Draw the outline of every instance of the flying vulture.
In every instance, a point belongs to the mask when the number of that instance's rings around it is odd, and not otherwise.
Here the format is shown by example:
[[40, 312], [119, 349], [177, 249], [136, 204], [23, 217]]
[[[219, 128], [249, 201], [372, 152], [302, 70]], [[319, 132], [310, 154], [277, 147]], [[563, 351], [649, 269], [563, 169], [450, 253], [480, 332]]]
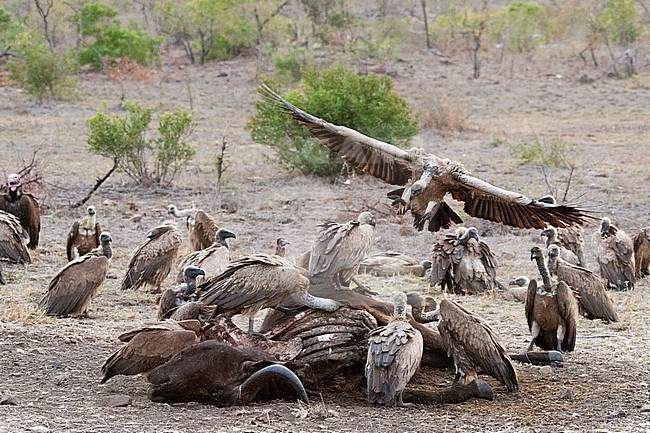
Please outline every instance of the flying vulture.
[[31, 194], [23, 193], [19, 174], [10, 174], [7, 176], [8, 182], [5, 186], [6, 192], [0, 196], [0, 210], [10, 213], [16, 216], [20, 222], [21, 226], [26, 230], [29, 236], [28, 248], [34, 250], [38, 246], [40, 230], [40, 208], [38, 202]]
[[[556, 240], [558, 244], [574, 253], [578, 260], [578, 265], [585, 267], [586, 265], [586, 261], [584, 251], [584, 235], [583, 237], [584, 230], [579, 224], [567, 227], [557, 229], [557, 238]], [[554, 205], [557, 203], [553, 195], [548, 195], [538, 199], [538, 201]]]
[[67, 244], [66, 249], [68, 260], [70, 261], [89, 252], [100, 244], [101, 227], [97, 219], [96, 210], [94, 206], [87, 207], [87, 215], [80, 220], [74, 222], [67, 238]]
[[432, 251], [430, 283], [432, 286], [440, 284], [443, 290], [450, 290], [455, 293], [470, 294], [480, 293], [493, 290], [497, 286], [496, 275], [498, 264], [497, 258], [489, 246], [479, 238], [477, 229], [473, 227], [459, 227], [455, 232], [447, 234], [440, 240], [434, 244]]
[[22, 240], [28, 237], [27, 233], [21, 225], [17, 217], [4, 211], [0, 211], [0, 258], [5, 258], [14, 263], [31, 263], [31, 258]]
[[[202, 268], [205, 272], [206, 278], [220, 274], [225, 269], [229, 262], [230, 258], [229, 247], [227, 239], [237, 237], [234, 233], [224, 228], [219, 228], [216, 233], [214, 242], [207, 248], [197, 251], [192, 252], [182, 258], [177, 266], [178, 272], [175, 280], [179, 283], [184, 282], [183, 272], [186, 266], [191, 265]], [[204, 282], [205, 278], [199, 278], [198, 283]]]
[[163, 320], [170, 317], [179, 307], [188, 302], [196, 300], [197, 277], [201, 276], [205, 276], [204, 270], [192, 265], [187, 265], [184, 269], [183, 273], [184, 283], [175, 289], [166, 289], [161, 295], [159, 301], [159, 308], [158, 319]]
[[407, 297], [403, 292], [398, 292], [394, 298], [394, 312], [392, 320], [385, 326], [377, 328], [369, 333], [369, 344], [365, 372], [367, 383], [367, 397], [369, 402], [383, 405], [387, 407], [404, 406], [402, 394], [406, 386], [419, 367], [423, 352], [423, 338], [420, 332], [409, 324], [406, 311]]
[[385, 251], [372, 254], [361, 261], [359, 269], [359, 273], [365, 273], [380, 277], [389, 277], [399, 275], [412, 275], [420, 277], [424, 277], [427, 270], [430, 269], [432, 264], [430, 260], [417, 261], [416, 259], [401, 253], [392, 251]]
[[635, 262], [636, 278], [639, 279], [644, 277], [650, 275], [650, 226], [639, 230], [639, 232], [634, 236], [633, 241], [635, 257]]
[[314, 297], [308, 293], [309, 279], [303, 274], [304, 270], [297, 268], [286, 259], [275, 255], [261, 254], [254, 254], [238, 260], [232, 261], [222, 273], [209, 279], [200, 285], [198, 289], [203, 294], [198, 301], [205, 304], [216, 305], [214, 315], [224, 313], [229, 317], [238, 314], [243, 314], [249, 317], [249, 335], [253, 332], [253, 319], [256, 313], [262, 309], [279, 306], [283, 301], [291, 296], [297, 301], [310, 308], [334, 311], [341, 305], [337, 302], [329, 299]]
[[312, 282], [333, 281], [337, 288], [349, 287], [350, 282], [357, 273], [360, 263], [367, 255], [372, 247], [373, 237], [373, 229], [376, 220], [371, 212], [362, 212], [355, 220], [342, 224], [334, 222], [328, 222], [320, 225], [321, 231], [311, 250], [308, 270]]
[[179, 250], [182, 244], [182, 235], [174, 221], [168, 221], [154, 228], [147, 235], [147, 240], [135, 249], [131, 257], [126, 274], [121, 284], [122, 290], [131, 289], [136, 290], [143, 285], [148, 284], [154, 287], [159, 292], [162, 283], [169, 274], [178, 255]]
[[94, 297], [98, 294], [107, 275], [112, 254], [111, 244], [112, 239], [108, 231], [100, 234], [100, 246], [80, 257], [69, 262], [54, 276], [49, 285], [46, 293], [39, 303], [39, 308], [45, 311], [48, 316], [72, 316], [79, 317], [88, 315], [88, 309]]
[[606, 291], [606, 282], [591, 270], [564, 261], [560, 256], [560, 251], [558, 245], [551, 245], [547, 251], [548, 256], [547, 261], [548, 268], [551, 275], [557, 277], [558, 281], [564, 282], [576, 293], [580, 311], [587, 319], [601, 319], [610, 322], [615, 322], [619, 320], [614, 306]]
[[595, 253], [600, 269], [601, 276], [607, 280], [610, 287], [625, 291], [633, 289], [635, 281], [635, 263], [634, 246], [633, 242], [627, 234], [613, 225], [608, 217], [604, 217], [601, 221], [599, 230], [594, 233], [592, 238], [595, 248]]
[[554, 205], [530, 199], [520, 194], [498, 188], [473, 176], [462, 164], [427, 153], [421, 148], [406, 150], [364, 135], [350, 128], [329, 123], [296, 107], [271, 90], [263, 84], [261, 90], [320, 140], [322, 144], [355, 168], [366, 172], [390, 184], [404, 187], [388, 194], [402, 213], [409, 209], [414, 217], [414, 226], [420, 231], [427, 225], [429, 232], [451, 227], [451, 223], [460, 223], [463, 219], [445, 202], [445, 196], [448, 192], [456, 200], [464, 202], [464, 211], [469, 215], [516, 227], [544, 229], [548, 225], [563, 227], [584, 223], [590, 216], [582, 210], [570, 205]]
[[540, 233], [541, 236], [546, 237], [546, 248], [548, 249], [551, 245], [555, 245], [558, 247], [559, 257], [566, 262], [575, 265], [579, 265], [580, 261], [576, 254], [572, 251], [564, 247], [561, 243], [558, 238], [558, 232], [557, 228], [553, 227], [549, 227]]
[[527, 350], [530, 351], [534, 344], [544, 350], [573, 351], [575, 346], [577, 325], [579, 318], [579, 310], [578, 303], [574, 294], [566, 283], [562, 281], [558, 282], [552, 280], [544, 259], [543, 251], [538, 247], [532, 247], [531, 252], [531, 260], [535, 260], [543, 282], [540, 288], [536, 279], [530, 280], [525, 306], [525, 313], [531, 335], [531, 340]]

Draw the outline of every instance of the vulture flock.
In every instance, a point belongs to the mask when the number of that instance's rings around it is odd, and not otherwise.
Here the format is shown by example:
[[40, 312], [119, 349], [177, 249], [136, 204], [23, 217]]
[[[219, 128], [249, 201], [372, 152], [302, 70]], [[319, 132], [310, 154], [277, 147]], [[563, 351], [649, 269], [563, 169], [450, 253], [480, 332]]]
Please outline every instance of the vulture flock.
[[[231, 255], [229, 240], [237, 237], [204, 210], [168, 205], [167, 212], [173, 219], [152, 228], [132, 254], [120, 286], [122, 290], [145, 289], [157, 293], [158, 321], [118, 336], [123, 345], [102, 364], [102, 384], [118, 375], [144, 375], [149, 384], [148, 397], [155, 402], [197, 401], [224, 406], [281, 397], [309, 401], [304, 387], [316, 375], [321, 383], [339, 369], [365, 376], [368, 402], [386, 406], [402, 406], [425, 397], [408, 392], [407, 384], [432, 350], [456, 367], [454, 387], [429, 397], [429, 401], [458, 402], [470, 397], [492, 398], [492, 390], [478, 375], [490, 375], [512, 393], [520, 388], [515, 361], [557, 362], [576, 345], [578, 321], [583, 318], [615, 323], [619, 317], [607, 290], [632, 290], [636, 280], [649, 275], [650, 253], [650, 226], [631, 238], [604, 217], [592, 238], [599, 271], [587, 268], [582, 224], [595, 218], [575, 206], [559, 204], [550, 196], [534, 200], [475, 178], [462, 164], [417, 149], [403, 150], [342, 126], [335, 125], [302, 111], [265, 86], [261, 92], [351, 166], [400, 188], [387, 192], [399, 214], [410, 211], [415, 229], [436, 232], [428, 259], [420, 261], [395, 251], [372, 253], [375, 216], [366, 210], [347, 223], [330, 221], [320, 225], [310, 249], [293, 261], [285, 254], [290, 241], [278, 237], [273, 254], [261, 252], [241, 257]], [[467, 295], [498, 292], [508, 293], [498, 279], [498, 257], [474, 227], [450, 226], [464, 222], [445, 197], [449, 194], [468, 215], [515, 227], [541, 230], [544, 248], [533, 246], [529, 253], [539, 273], [511, 280], [513, 297], [522, 301], [531, 339], [524, 354], [508, 353], [496, 331], [483, 319], [446, 294]], [[89, 205], [85, 216], [71, 225], [66, 248], [68, 263], [53, 276], [38, 306], [50, 317], [88, 316], [92, 301], [100, 292], [110, 268], [113, 238], [101, 228], [95, 207]], [[0, 257], [14, 264], [31, 262], [29, 250], [37, 248], [41, 216], [36, 198], [22, 191], [20, 176], [11, 173], [0, 201]], [[438, 303], [428, 295], [396, 292], [392, 304], [377, 298], [355, 278], [360, 272], [385, 277], [408, 275], [425, 279], [444, 293]], [[248, 319], [247, 329], [240, 329], [232, 320], [238, 314]], [[274, 308], [261, 325], [255, 323], [259, 311]], [[163, 286], [170, 273], [175, 281], [173, 288]], [[183, 242], [185, 228], [189, 242], [189, 252]], [[0, 269], [0, 285], [9, 279]], [[175, 219], [185, 220], [184, 230]]]

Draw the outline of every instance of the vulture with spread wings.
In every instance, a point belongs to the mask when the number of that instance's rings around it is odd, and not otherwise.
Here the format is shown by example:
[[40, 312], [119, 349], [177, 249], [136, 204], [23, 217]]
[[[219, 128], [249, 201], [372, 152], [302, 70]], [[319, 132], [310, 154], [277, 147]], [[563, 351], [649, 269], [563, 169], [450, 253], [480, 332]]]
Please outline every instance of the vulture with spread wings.
[[271, 90], [268, 86], [262, 84], [261, 91], [277, 103], [320, 140], [322, 144], [358, 170], [364, 171], [390, 184], [405, 187], [388, 193], [401, 213], [410, 210], [414, 218], [414, 226], [421, 231], [427, 225], [429, 232], [451, 227], [451, 223], [460, 223], [463, 219], [445, 202], [445, 196], [448, 192], [456, 200], [464, 202], [464, 211], [469, 215], [520, 228], [530, 228], [545, 229], [549, 224], [558, 227], [565, 227], [584, 223], [590, 216], [581, 209], [568, 205], [554, 205], [530, 199], [520, 194], [496, 187], [471, 175], [462, 164], [427, 153], [421, 148], [404, 150], [385, 142], [371, 138], [344, 126], [335, 125], [312, 115], [296, 107]]

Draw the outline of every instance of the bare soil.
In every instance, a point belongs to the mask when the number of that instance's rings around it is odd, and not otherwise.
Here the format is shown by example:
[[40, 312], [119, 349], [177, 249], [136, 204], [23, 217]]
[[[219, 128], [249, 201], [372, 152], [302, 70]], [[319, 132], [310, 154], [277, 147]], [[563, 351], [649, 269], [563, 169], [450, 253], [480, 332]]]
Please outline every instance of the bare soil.
[[[116, 336], [155, 318], [156, 310], [151, 293], [123, 293], [118, 287], [132, 250], [145, 238], [146, 231], [166, 218], [166, 204], [196, 205], [216, 216], [220, 223], [238, 234], [231, 247], [235, 255], [272, 250], [279, 235], [292, 241], [290, 256], [297, 257], [316, 238], [316, 224], [329, 219], [345, 221], [370, 208], [378, 216], [375, 250], [398, 250], [422, 259], [428, 256], [434, 236], [412, 231], [410, 217], [397, 219], [384, 196], [391, 187], [368, 177], [353, 176], [344, 184], [287, 172], [265, 158], [272, 151], [253, 142], [244, 124], [254, 112], [259, 64], [253, 58], [240, 58], [199, 68], [183, 65], [180, 55], [152, 73], [150, 83], [110, 81], [102, 74], [85, 74], [80, 77], [80, 99], [67, 103], [37, 103], [20, 91], [6, 85], [0, 88], [0, 170], [5, 174], [15, 171], [39, 147], [46, 189], [36, 192], [47, 209], [42, 218], [41, 244], [30, 266], [4, 265], [8, 285], [0, 287], [0, 394], [12, 397], [18, 405], [0, 405], [0, 432], [169, 432], [192, 431], [289, 432], [340, 431], [427, 432], [431, 431], [542, 432], [650, 432], [650, 348], [649, 282], [640, 280], [633, 292], [611, 292], [621, 319], [618, 324], [580, 321], [576, 350], [568, 354], [563, 369], [519, 365], [520, 391], [509, 394], [497, 383], [488, 379], [496, 393], [494, 401], [471, 401], [454, 406], [387, 409], [368, 406], [362, 389], [345, 395], [326, 394], [312, 399], [312, 404], [280, 403], [221, 409], [198, 404], [155, 404], [146, 399], [147, 383], [143, 377], [118, 377], [100, 386], [100, 364], [121, 345]], [[568, 156], [577, 168], [567, 197], [600, 215], [609, 215], [620, 228], [631, 234], [649, 223], [650, 148], [649, 138], [650, 92], [633, 81], [607, 78], [602, 70], [584, 69], [580, 60], [549, 59], [528, 70], [523, 67], [511, 73], [486, 65], [481, 79], [469, 80], [470, 68], [460, 56], [447, 66], [431, 54], [415, 51], [388, 66], [397, 90], [417, 109], [444, 98], [461, 105], [470, 113], [464, 133], [446, 134], [430, 129], [422, 130], [413, 143], [441, 156], [461, 161], [480, 178], [535, 198], [549, 192], [539, 165], [522, 162], [505, 143], [561, 140], [575, 145]], [[110, 113], [120, 112], [120, 96], [169, 109], [190, 104], [189, 87], [197, 124], [192, 137], [200, 149], [191, 165], [169, 189], [140, 189], [122, 174], [114, 175], [89, 203], [97, 206], [102, 226], [111, 232], [114, 240], [113, 274], [92, 306], [90, 319], [50, 319], [37, 315], [35, 307], [52, 277], [65, 262], [65, 235], [81, 211], [72, 207], [110, 167], [111, 161], [87, 153], [85, 121], [105, 102]], [[470, 218], [500, 258], [500, 279], [536, 274], [529, 257], [530, 246], [543, 242], [536, 230], [516, 230]], [[502, 293], [454, 298], [486, 318], [512, 352], [524, 351], [529, 339], [523, 306]], [[396, 290], [429, 290], [426, 281], [408, 277], [382, 279], [363, 276], [365, 282], [383, 294]], [[214, 157], [224, 135], [230, 145], [222, 195], [217, 197]], [[416, 375], [413, 385], [431, 388], [450, 384], [453, 371], [427, 370]], [[110, 407], [105, 398], [122, 393], [134, 399], [129, 407]], [[587, 249], [596, 226], [586, 226]], [[595, 80], [587, 85], [578, 81], [583, 73]], [[222, 209], [222, 202], [238, 209], [232, 214]], [[135, 213], [143, 216], [140, 222], [129, 221]], [[551, 182], [562, 183], [557, 169]], [[589, 252], [590, 267], [596, 263]]]

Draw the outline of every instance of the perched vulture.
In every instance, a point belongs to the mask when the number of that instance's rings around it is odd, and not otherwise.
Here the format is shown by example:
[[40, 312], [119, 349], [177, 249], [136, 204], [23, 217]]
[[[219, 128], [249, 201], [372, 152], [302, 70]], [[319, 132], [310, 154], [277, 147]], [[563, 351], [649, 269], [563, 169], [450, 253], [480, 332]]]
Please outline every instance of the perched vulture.
[[[224, 228], [219, 228], [216, 233], [214, 242], [207, 248], [197, 251], [192, 252], [182, 258], [177, 266], [178, 272], [175, 280], [179, 283], [184, 281], [183, 273], [186, 266], [191, 265], [202, 268], [205, 272], [207, 278], [218, 275], [225, 269], [229, 262], [230, 258], [229, 247], [227, 239], [237, 237], [234, 233]], [[199, 283], [203, 282], [204, 278], [200, 278]]]
[[[583, 233], [584, 231], [582, 227], [578, 225], [557, 229], [557, 240], [558, 244], [574, 253], [578, 260], [578, 265], [585, 267], [586, 265], [586, 261], [584, 251], [584, 238]], [[538, 199], [538, 201], [554, 205], [557, 203], [553, 195], [548, 195]]]
[[496, 275], [498, 264], [497, 258], [488, 245], [479, 238], [477, 229], [473, 227], [459, 227], [454, 233], [450, 233], [434, 244], [432, 251], [432, 262], [430, 280], [431, 286], [440, 284], [443, 290], [450, 290], [455, 293], [470, 294], [480, 293], [493, 290], [497, 286]]
[[576, 293], [581, 313], [588, 319], [600, 319], [611, 322], [618, 322], [618, 317], [614, 306], [606, 291], [606, 282], [591, 270], [564, 261], [560, 256], [560, 248], [556, 245], [551, 245], [547, 251], [548, 256], [547, 261], [548, 266], [551, 276], [555, 276], [560, 282], [564, 282]]
[[286, 257], [286, 246], [291, 244], [290, 243], [289, 241], [283, 238], [278, 238], [276, 241], [276, 246], [275, 255], [282, 257]]
[[593, 238], [597, 260], [599, 264], [601, 276], [608, 281], [608, 286], [614, 288], [625, 291], [633, 289], [635, 281], [635, 265], [634, 244], [627, 234], [613, 225], [607, 216], [601, 220], [600, 229], [594, 233]]
[[509, 288], [509, 292], [514, 299], [525, 304], [527, 295], [530, 279], [524, 275], [508, 281]]
[[93, 249], [99, 246], [100, 242], [101, 227], [97, 219], [96, 210], [94, 206], [87, 207], [87, 215], [80, 220], [74, 222], [67, 238], [67, 244], [66, 249], [68, 260], [70, 261], [86, 254]]
[[365, 273], [380, 277], [387, 277], [399, 275], [412, 275], [420, 277], [424, 277], [427, 270], [431, 268], [432, 263], [428, 260], [418, 261], [411, 257], [401, 253], [392, 251], [385, 251], [372, 254], [361, 261], [359, 269], [359, 273]]
[[406, 386], [419, 367], [423, 352], [423, 339], [421, 333], [409, 324], [406, 311], [407, 297], [403, 292], [398, 292], [394, 299], [394, 310], [393, 319], [385, 326], [377, 328], [369, 333], [369, 344], [365, 372], [367, 380], [367, 396], [369, 402], [383, 405], [387, 407], [404, 406], [402, 394]]
[[184, 281], [178, 288], [165, 290], [161, 295], [159, 301], [159, 308], [158, 319], [163, 320], [171, 317], [174, 312], [181, 306], [186, 303], [195, 300], [197, 285], [197, 277], [201, 276], [205, 276], [204, 270], [193, 265], [189, 265], [184, 268], [183, 273]]
[[366, 172], [388, 183], [406, 187], [389, 193], [401, 212], [410, 209], [414, 219], [414, 226], [421, 231], [426, 224], [431, 232], [450, 227], [452, 222], [459, 223], [463, 220], [443, 199], [448, 192], [455, 200], [464, 201], [464, 211], [469, 215], [521, 228], [532, 228], [543, 229], [549, 224], [558, 227], [564, 227], [585, 222], [590, 216], [580, 209], [567, 205], [553, 205], [529, 199], [525, 196], [496, 187], [471, 175], [462, 164], [427, 153], [421, 148], [406, 150], [364, 135], [352, 129], [332, 124], [299, 109], [278, 95], [266, 86], [262, 85], [263, 92], [320, 140], [322, 144], [355, 168]]
[[168, 221], [154, 228], [147, 235], [147, 240], [135, 249], [131, 257], [126, 274], [121, 284], [122, 290], [131, 289], [136, 290], [143, 285], [148, 284], [154, 287], [159, 292], [162, 283], [169, 274], [173, 265], [177, 258], [179, 250], [182, 244], [182, 236], [175, 222]]
[[525, 306], [525, 313], [531, 335], [531, 340], [527, 350], [530, 351], [534, 344], [544, 350], [573, 351], [575, 346], [577, 325], [579, 318], [578, 303], [574, 294], [564, 281], [556, 282], [552, 280], [544, 259], [542, 250], [538, 247], [532, 247], [531, 252], [531, 260], [535, 260], [543, 282], [542, 286], [538, 287], [537, 279], [530, 280]]
[[334, 222], [330, 222], [320, 225], [322, 229], [316, 241], [311, 250], [308, 270], [312, 282], [333, 281], [337, 288], [349, 287], [350, 282], [357, 273], [360, 263], [371, 250], [373, 239], [373, 229], [376, 220], [371, 212], [362, 212], [355, 220], [342, 224]]
[[44, 310], [48, 316], [72, 316], [79, 317], [88, 315], [88, 309], [94, 297], [98, 294], [107, 275], [112, 254], [111, 244], [112, 238], [108, 232], [103, 232], [100, 236], [100, 246], [92, 250], [85, 255], [71, 261], [56, 274], [49, 284], [47, 292], [39, 303], [39, 308]]
[[207, 280], [199, 286], [198, 290], [203, 294], [198, 302], [216, 306], [214, 315], [225, 313], [229, 318], [236, 314], [243, 314], [249, 317], [249, 333], [253, 333], [253, 316], [262, 309], [279, 306], [288, 297], [293, 296], [294, 300], [310, 308], [334, 311], [341, 305], [337, 302], [329, 299], [314, 297], [308, 293], [309, 279], [297, 268], [286, 259], [275, 255], [261, 254], [256, 254], [230, 262], [224, 272]]
[[650, 275], [650, 226], [642, 229], [633, 237], [633, 241], [635, 257], [635, 262], [636, 278], [639, 279], [644, 277]]
[[541, 232], [540, 235], [547, 238], [546, 241], [546, 246], [547, 250], [551, 245], [556, 245], [561, 259], [568, 263], [575, 265], [579, 265], [580, 261], [576, 254], [572, 251], [564, 247], [560, 242], [558, 238], [558, 232], [557, 228], [553, 227], [549, 227]]
[[5, 187], [7, 193], [0, 195], [0, 210], [13, 214], [17, 217], [21, 225], [27, 232], [29, 236], [29, 242], [26, 246], [33, 250], [38, 246], [40, 229], [40, 208], [36, 199], [30, 194], [22, 192], [22, 187], [19, 174], [11, 174], [7, 176], [8, 182]]
[[512, 361], [498, 337], [485, 320], [454, 302], [444, 298], [440, 303], [439, 308], [440, 321], [438, 325], [438, 329], [442, 337], [448, 356], [452, 356], [457, 370], [456, 380], [461, 379], [463, 384], [469, 384], [478, 378], [479, 371], [492, 376], [505, 386], [509, 392], [518, 390], [518, 380], [516, 371]]
[[5, 258], [14, 263], [31, 263], [31, 258], [22, 240], [27, 237], [27, 233], [21, 225], [17, 217], [4, 211], [0, 211], [0, 258]]

